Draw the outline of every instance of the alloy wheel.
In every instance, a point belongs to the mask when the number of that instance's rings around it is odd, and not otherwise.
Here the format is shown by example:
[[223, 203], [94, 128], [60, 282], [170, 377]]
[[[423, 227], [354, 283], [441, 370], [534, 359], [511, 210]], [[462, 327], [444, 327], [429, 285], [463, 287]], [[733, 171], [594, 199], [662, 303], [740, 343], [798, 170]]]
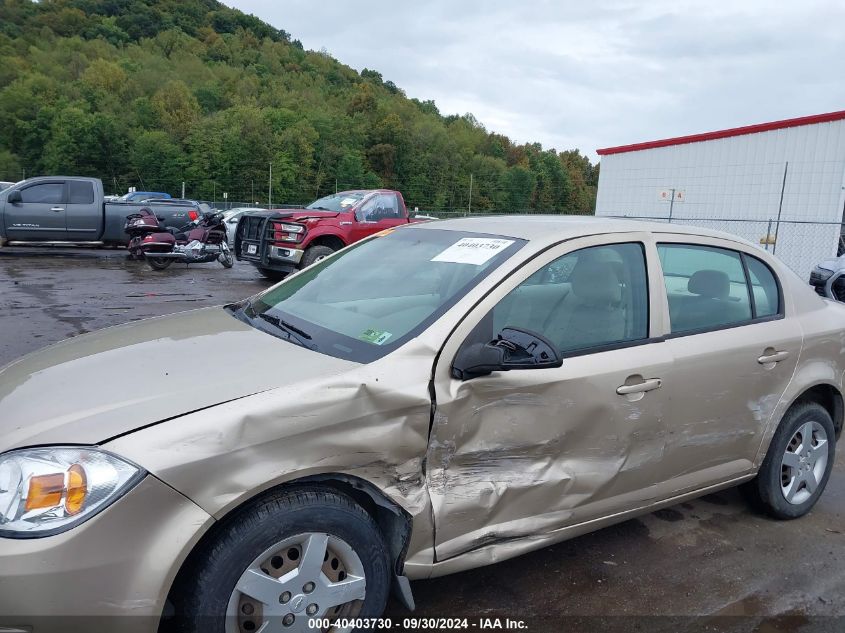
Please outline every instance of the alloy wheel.
[[808, 421], [801, 425], [793, 435], [788, 444], [782, 459], [781, 470], [781, 488], [786, 501], [794, 505], [799, 505], [805, 502], [813, 495], [822, 479], [826, 470], [829, 449], [827, 434], [823, 426], [815, 421]]

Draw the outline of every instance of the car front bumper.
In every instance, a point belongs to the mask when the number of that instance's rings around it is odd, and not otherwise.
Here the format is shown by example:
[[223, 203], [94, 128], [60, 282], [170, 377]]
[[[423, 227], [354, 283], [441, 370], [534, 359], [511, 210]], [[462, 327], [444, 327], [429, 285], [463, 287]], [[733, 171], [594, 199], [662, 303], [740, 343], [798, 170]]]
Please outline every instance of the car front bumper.
[[192, 547], [214, 520], [188, 499], [154, 477], [148, 476], [133, 489], [107, 509], [79, 526], [58, 535], [34, 539], [0, 539], [0, 632], [15, 630], [37, 633], [66, 633], [98, 630], [138, 633], [156, 633], [168, 593], [178, 569]]
[[275, 246], [269, 246], [269, 259], [271, 263], [287, 263], [296, 266], [300, 263], [304, 254], [303, 250], [299, 249]]

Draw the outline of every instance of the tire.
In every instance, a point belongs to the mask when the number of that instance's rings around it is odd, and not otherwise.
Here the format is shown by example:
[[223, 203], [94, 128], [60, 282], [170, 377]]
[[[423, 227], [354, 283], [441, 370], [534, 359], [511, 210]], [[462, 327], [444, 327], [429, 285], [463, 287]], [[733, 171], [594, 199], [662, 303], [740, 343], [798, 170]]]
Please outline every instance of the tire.
[[147, 262], [152, 269], [159, 271], [164, 270], [172, 264], [174, 260], [170, 258], [159, 258], [148, 256], [146, 257]]
[[229, 269], [233, 267], [234, 263], [234, 259], [231, 251], [226, 250], [218, 256], [218, 260], [225, 268]]
[[[307, 622], [310, 617], [377, 618], [384, 612], [391, 582], [391, 564], [386, 544], [373, 518], [350, 498], [334, 490], [317, 487], [302, 487], [271, 495], [248, 504], [225, 519], [193, 554], [172, 597], [175, 616], [165, 629], [182, 633], [232, 633], [260, 629], [266, 613], [278, 619], [294, 617], [292, 630], [308, 630]], [[325, 592], [323, 582], [355, 582], [363, 576], [364, 584], [357, 584], [363, 598], [335, 606]], [[277, 580], [280, 576], [289, 577], [292, 570], [305, 569], [312, 536], [315, 547], [316, 575], [299, 575], [284, 584]], [[321, 599], [325, 602], [318, 612], [307, 612]], [[302, 545], [288, 545], [303, 538]], [[248, 589], [253, 595], [241, 592], [239, 587]], [[326, 579], [312, 583], [309, 578]], [[264, 601], [254, 598], [259, 594], [264, 596]], [[313, 594], [305, 588], [310, 584]]]
[[262, 276], [266, 278], [275, 282], [280, 281], [286, 277], [288, 273], [284, 272], [277, 271], [270, 269], [259, 267], [258, 270]]
[[[756, 478], [742, 486], [743, 493], [755, 508], [777, 519], [794, 519], [807, 514], [819, 499], [828, 481], [835, 457], [835, 429], [829, 413], [821, 406], [815, 403], [796, 404], [788, 410], [776, 431]], [[809, 459], [803, 457], [806, 453], [804, 435], [811, 435]], [[787, 450], [795, 456], [787, 459], [795, 465], [787, 465], [785, 461]]]
[[335, 252], [335, 250], [327, 246], [317, 245], [307, 248], [302, 259], [301, 268], [305, 268], [329, 256]]

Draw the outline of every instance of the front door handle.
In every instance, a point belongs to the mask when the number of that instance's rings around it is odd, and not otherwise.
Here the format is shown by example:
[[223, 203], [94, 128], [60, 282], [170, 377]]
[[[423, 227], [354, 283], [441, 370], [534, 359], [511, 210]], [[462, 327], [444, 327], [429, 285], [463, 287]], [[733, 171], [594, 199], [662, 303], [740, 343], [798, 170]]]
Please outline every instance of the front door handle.
[[616, 390], [616, 393], [620, 395], [627, 395], [647, 392], [661, 387], [662, 383], [662, 380], [658, 378], [648, 379], [638, 383], [629, 385], [627, 384], [619, 386]]
[[50, 209], [50, 210], [54, 212], [61, 212], [65, 210], [64, 208], [60, 207], [54, 207]]
[[778, 351], [769, 354], [763, 353], [765, 354], [757, 358], [757, 362], [761, 364], [776, 363], [786, 359], [790, 356], [788, 351]]

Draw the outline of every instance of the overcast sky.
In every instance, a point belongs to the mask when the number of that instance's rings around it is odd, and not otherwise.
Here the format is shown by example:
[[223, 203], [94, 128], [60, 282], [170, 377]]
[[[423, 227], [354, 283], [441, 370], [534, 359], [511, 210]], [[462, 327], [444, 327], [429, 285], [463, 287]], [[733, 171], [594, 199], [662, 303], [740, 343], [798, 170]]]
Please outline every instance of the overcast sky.
[[387, 0], [226, 0], [227, 4], [252, 13], [300, 40], [307, 49], [326, 49], [334, 58], [360, 71], [364, 67], [377, 70], [412, 97], [434, 100], [443, 114], [472, 112], [489, 130], [504, 133], [519, 142], [536, 141], [559, 150], [577, 148], [595, 159], [598, 148], [845, 109], [845, 82], [841, 76], [845, 54], [845, 3], [830, 1], [726, 0], [556, 1], [433, 0], [421, 2]]

